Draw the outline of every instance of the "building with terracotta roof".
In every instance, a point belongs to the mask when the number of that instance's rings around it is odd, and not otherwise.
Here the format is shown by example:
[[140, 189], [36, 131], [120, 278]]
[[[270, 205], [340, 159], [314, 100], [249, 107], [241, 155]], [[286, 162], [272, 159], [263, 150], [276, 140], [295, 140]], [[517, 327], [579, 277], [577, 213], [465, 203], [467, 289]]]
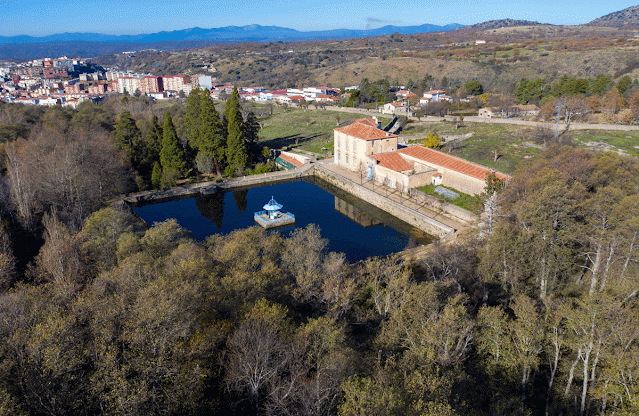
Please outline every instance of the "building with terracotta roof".
[[295, 153], [289, 152], [281, 152], [279, 156], [276, 159], [277, 165], [287, 170], [296, 168], [310, 162], [310, 158], [306, 156]]
[[366, 161], [369, 178], [388, 185], [392, 188], [400, 188], [405, 189], [421, 187], [431, 183], [435, 185], [442, 185], [454, 188], [461, 192], [473, 195], [483, 192], [486, 185], [486, 177], [490, 172], [494, 172], [496, 177], [508, 181], [508, 176], [485, 167], [423, 146], [409, 146], [390, 153], [370, 155]]
[[368, 156], [380, 153], [385, 153], [397, 150], [397, 135], [386, 132], [380, 128], [381, 124], [376, 118], [365, 118], [357, 120], [348, 126], [340, 128], [334, 129], [334, 153], [335, 163], [352, 171], [358, 171], [364, 168]]

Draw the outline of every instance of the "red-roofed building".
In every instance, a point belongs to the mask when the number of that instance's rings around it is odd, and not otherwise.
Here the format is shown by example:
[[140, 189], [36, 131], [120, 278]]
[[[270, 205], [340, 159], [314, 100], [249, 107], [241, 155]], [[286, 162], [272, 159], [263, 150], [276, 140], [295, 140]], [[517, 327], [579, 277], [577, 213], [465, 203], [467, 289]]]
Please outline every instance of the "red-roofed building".
[[494, 172], [496, 177], [508, 181], [510, 177], [480, 165], [431, 149], [421, 146], [412, 146], [403, 148], [393, 152], [369, 155], [366, 159], [366, 164], [364, 168], [368, 178], [395, 188], [407, 189], [421, 187], [428, 184], [449, 186], [461, 192], [473, 195], [481, 193], [486, 186], [486, 177], [489, 172]]
[[364, 168], [367, 157], [374, 154], [391, 152], [397, 150], [397, 135], [389, 133], [380, 129], [380, 124], [376, 118], [365, 118], [360, 119], [345, 127], [334, 129], [334, 149], [335, 163], [353, 171], [358, 171]]
[[306, 156], [295, 153], [289, 152], [281, 152], [279, 156], [276, 159], [277, 165], [285, 169], [293, 169], [301, 166], [305, 164], [310, 162], [310, 158]]
[[379, 182], [386, 182], [392, 187], [396, 187], [399, 183], [405, 189], [419, 187], [429, 184], [450, 186], [464, 193], [473, 195], [483, 192], [486, 184], [485, 179], [490, 172], [494, 172], [496, 177], [508, 181], [510, 176], [492, 170], [483, 166], [422, 146], [410, 146], [391, 153], [372, 155], [368, 158], [367, 163], [369, 171], [369, 177]]
[[395, 93], [395, 94], [398, 99], [404, 99], [417, 98], [417, 95], [414, 93], [408, 90], [400, 90]]

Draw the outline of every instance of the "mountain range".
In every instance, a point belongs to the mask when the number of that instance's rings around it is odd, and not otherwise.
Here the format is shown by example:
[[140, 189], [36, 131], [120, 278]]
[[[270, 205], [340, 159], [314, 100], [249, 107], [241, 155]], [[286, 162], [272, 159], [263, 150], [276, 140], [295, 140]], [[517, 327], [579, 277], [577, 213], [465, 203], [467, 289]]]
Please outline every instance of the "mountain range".
[[444, 31], [448, 31], [463, 27], [463, 25], [454, 23], [443, 26], [428, 24], [413, 26], [397, 26], [389, 25], [374, 29], [359, 30], [351, 29], [340, 29], [321, 31], [300, 31], [284, 27], [255, 25], [239, 26], [231, 26], [209, 29], [197, 27], [187, 29], [135, 35], [109, 35], [97, 33], [64, 33], [40, 37], [24, 36], [0, 36], [0, 44], [15, 44], [61, 42], [73, 42], [134, 43], [145, 43], [187, 41], [249, 42], [254, 41], [264, 42], [275, 41], [304, 41], [315, 40], [348, 39], [389, 35], [394, 33], [409, 34]]
[[[467, 26], [455, 23], [442, 26], [430, 24], [411, 26], [399, 26], [389, 25], [374, 29], [359, 30], [355, 29], [340, 29], [320, 31], [300, 31], [284, 27], [259, 25], [231, 26], [216, 28], [205, 28], [195, 27], [187, 29], [134, 35], [110, 35], [98, 33], [64, 33], [38, 37], [22, 35], [18, 36], [0, 36], [0, 59], [31, 59], [37, 57], [66, 55], [70, 56], [87, 57], [130, 50], [155, 49], [169, 50], [200, 47], [212, 44], [252, 42], [291, 42], [348, 39], [375, 37], [397, 33], [407, 35], [420, 33], [452, 31], [461, 28], [465, 31], [479, 31], [506, 27], [543, 25], [543, 23], [509, 19], [500, 19]], [[600, 17], [586, 24], [590, 26], [626, 27], [639, 26], [639, 6], [635, 6]]]

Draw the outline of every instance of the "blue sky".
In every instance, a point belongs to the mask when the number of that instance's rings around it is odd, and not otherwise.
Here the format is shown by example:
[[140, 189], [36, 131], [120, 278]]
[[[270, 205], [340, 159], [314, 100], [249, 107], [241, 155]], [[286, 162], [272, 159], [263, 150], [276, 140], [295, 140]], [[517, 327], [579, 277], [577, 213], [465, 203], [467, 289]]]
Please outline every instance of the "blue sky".
[[377, 0], [314, 0], [211, 0], [207, 1], [155, 0], [126, 1], [122, 0], [99, 1], [37, 0], [0, 0], [0, 36], [24, 35], [39, 36], [65, 32], [94, 32], [110, 34], [135, 34], [182, 29], [197, 26], [206, 28], [255, 24], [282, 26], [304, 31], [342, 28], [363, 29], [392, 24], [400, 26], [418, 25], [428, 23], [442, 25], [450, 23], [473, 24], [488, 20], [507, 18], [531, 20], [556, 24], [577, 24], [586, 23], [597, 17], [635, 5], [632, 1], [613, 0], [603, 1], [549, 0], [530, 2], [495, 0], [474, 1], [466, 0], [447, 1], [441, 0], [403, 0], [399, 1]]

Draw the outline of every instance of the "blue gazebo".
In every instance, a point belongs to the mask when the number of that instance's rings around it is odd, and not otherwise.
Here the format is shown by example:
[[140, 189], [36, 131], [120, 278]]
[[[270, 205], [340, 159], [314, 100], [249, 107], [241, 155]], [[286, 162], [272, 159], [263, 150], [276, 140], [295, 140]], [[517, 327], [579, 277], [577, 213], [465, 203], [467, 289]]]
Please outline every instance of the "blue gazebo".
[[273, 196], [270, 201], [265, 205], [264, 204], [263, 208], [268, 214], [269, 219], [274, 220], [272, 219], [276, 219], [279, 215], [279, 210], [281, 210], [283, 206], [274, 200]]
[[291, 225], [295, 223], [295, 216], [288, 212], [282, 212], [281, 210], [283, 206], [280, 204], [272, 197], [270, 201], [265, 205], [263, 207], [263, 211], [254, 212], [254, 218], [256, 222], [266, 229]]

